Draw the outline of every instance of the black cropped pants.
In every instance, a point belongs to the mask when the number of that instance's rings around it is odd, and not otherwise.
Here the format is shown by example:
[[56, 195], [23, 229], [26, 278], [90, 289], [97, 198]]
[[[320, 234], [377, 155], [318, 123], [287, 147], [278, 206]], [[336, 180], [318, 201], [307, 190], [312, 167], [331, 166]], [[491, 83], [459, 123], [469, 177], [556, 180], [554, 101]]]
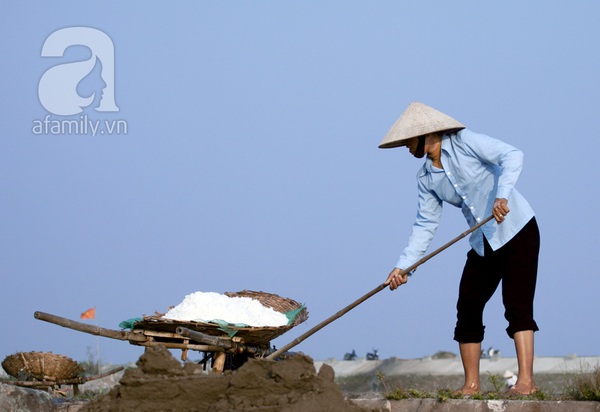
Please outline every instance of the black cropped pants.
[[502, 280], [502, 299], [505, 310], [504, 316], [508, 322], [507, 333], [512, 339], [516, 332], [528, 330], [539, 331], [533, 316], [533, 303], [537, 276], [540, 235], [535, 216], [524, 226], [518, 234], [500, 249], [493, 251], [484, 236], [484, 257], [480, 256], [473, 250], [469, 251], [459, 287], [459, 296], [457, 306], [457, 321], [453, 339], [461, 343], [481, 343], [484, 337], [483, 313], [485, 306], [495, 292], [498, 286]]

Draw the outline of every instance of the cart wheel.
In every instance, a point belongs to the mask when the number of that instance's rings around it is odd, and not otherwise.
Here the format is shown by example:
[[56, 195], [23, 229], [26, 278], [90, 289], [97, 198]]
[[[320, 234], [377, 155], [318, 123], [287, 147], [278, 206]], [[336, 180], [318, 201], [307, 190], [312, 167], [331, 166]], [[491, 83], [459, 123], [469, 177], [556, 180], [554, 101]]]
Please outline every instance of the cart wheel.
[[235, 370], [242, 366], [249, 358], [250, 356], [246, 353], [241, 353], [239, 354], [227, 354], [225, 365], [225, 370]]

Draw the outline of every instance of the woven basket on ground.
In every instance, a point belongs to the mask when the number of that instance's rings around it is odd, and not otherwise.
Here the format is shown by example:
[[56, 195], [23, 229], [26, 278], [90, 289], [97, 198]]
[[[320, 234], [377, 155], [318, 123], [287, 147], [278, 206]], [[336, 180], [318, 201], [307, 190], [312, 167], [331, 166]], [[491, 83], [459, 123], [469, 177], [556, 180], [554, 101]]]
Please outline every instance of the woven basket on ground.
[[[272, 340], [308, 319], [308, 312], [305, 306], [301, 311], [297, 314], [291, 324], [283, 326], [273, 327], [230, 327], [236, 332], [234, 336], [242, 338], [245, 344], [261, 346], [268, 348]], [[228, 336], [217, 324], [192, 321], [183, 321], [163, 318], [162, 316], [144, 316], [142, 321], [135, 322], [134, 329], [142, 329], [169, 332], [175, 332], [176, 328], [180, 326], [215, 336]], [[248, 297], [259, 301], [263, 305], [281, 313], [284, 313], [301, 308], [303, 305], [289, 298], [284, 298], [275, 294], [258, 291], [243, 290], [239, 292], [225, 292], [225, 295], [232, 297]]]
[[7, 356], [2, 363], [3, 369], [12, 376], [20, 380], [60, 381], [74, 378], [83, 372], [83, 367], [73, 360], [63, 355], [54, 354], [50, 352], [20, 352]]

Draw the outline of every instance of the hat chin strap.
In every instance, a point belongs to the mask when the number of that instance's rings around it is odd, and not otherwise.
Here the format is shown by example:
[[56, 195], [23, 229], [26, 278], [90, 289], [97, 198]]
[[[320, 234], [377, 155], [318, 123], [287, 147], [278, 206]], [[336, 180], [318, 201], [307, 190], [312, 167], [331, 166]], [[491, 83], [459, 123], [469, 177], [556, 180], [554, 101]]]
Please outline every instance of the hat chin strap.
[[424, 149], [425, 141], [425, 136], [419, 136], [418, 139], [418, 144], [414, 155], [415, 157], [420, 159], [420, 158], [424, 157], [425, 153]]

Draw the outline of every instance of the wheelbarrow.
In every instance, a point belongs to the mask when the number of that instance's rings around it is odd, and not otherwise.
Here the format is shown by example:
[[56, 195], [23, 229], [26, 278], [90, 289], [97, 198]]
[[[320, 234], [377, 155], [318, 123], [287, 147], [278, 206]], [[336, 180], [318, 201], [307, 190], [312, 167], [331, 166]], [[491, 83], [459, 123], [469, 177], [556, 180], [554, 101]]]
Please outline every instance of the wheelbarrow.
[[[226, 369], [236, 369], [249, 357], [266, 357], [275, 350], [270, 345], [270, 341], [308, 319], [308, 312], [305, 306], [293, 300], [269, 293], [245, 290], [240, 292], [225, 292], [228, 297], [248, 297], [258, 300], [261, 304], [282, 313], [295, 313], [288, 325], [273, 327], [242, 327], [234, 325], [225, 326], [210, 322], [184, 321], [164, 318], [162, 313], [157, 313], [153, 316], [144, 316], [133, 321], [130, 330], [113, 330], [76, 321], [39, 311], [34, 312], [34, 318], [64, 327], [90, 334], [128, 342], [133, 345], [148, 347], [162, 345], [170, 349], [178, 349], [182, 351], [181, 360], [186, 361], [189, 350], [202, 352], [204, 356], [201, 362], [205, 369], [210, 361], [212, 371], [219, 373]], [[279, 357], [285, 357], [286, 353], [281, 353]]]

